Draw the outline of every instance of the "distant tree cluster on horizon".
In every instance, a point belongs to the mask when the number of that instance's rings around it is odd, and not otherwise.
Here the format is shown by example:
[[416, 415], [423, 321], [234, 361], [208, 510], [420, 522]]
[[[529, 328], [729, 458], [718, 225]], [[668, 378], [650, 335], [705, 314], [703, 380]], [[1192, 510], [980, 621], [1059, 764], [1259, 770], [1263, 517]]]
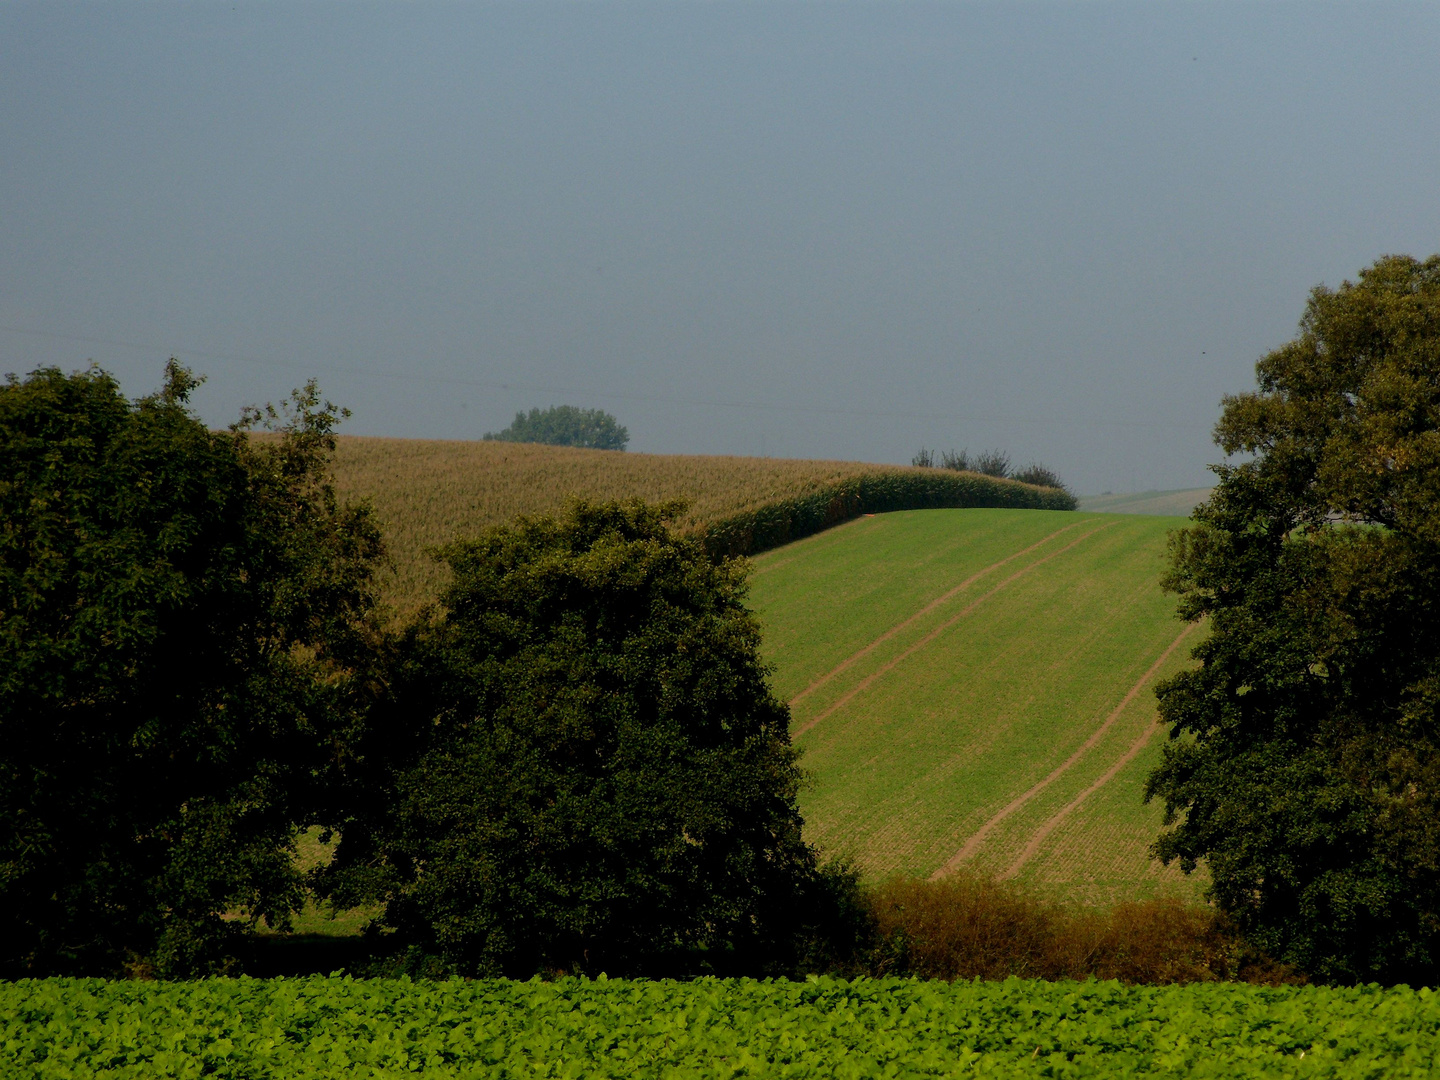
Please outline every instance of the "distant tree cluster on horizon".
[[627, 428], [619, 424], [614, 416], [598, 409], [583, 409], [568, 405], [558, 405], [546, 409], [532, 408], [529, 413], [517, 412], [511, 425], [499, 432], [488, 432], [483, 435], [484, 440], [534, 443], [595, 449], [623, 451], [628, 446], [629, 436]]

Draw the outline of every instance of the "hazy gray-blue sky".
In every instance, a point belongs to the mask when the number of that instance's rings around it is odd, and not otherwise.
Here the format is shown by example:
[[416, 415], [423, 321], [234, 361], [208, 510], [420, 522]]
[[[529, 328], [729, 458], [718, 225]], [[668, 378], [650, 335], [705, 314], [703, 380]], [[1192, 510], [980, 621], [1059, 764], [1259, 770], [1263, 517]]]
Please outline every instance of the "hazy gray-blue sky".
[[505, 425], [517, 409], [563, 402], [607, 408], [631, 428], [633, 450], [907, 461], [918, 446], [999, 448], [1052, 465], [1081, 492], [1202, 485], [1219, 395], [1251, 385], [1255, 358], [1292, 335], [1310, 286], [1341, 281], [1383, 253], [1440, 250], [1440, 4], [673, 3], [3, 5], [0, 18], [0, 372], [99, 361], [137, 395], [154, 388], [170, 353], [210, 376], [196, 405], [216, 425], [314, 375], [330, 397], [353, 408], [351, 433], [468, 439]]

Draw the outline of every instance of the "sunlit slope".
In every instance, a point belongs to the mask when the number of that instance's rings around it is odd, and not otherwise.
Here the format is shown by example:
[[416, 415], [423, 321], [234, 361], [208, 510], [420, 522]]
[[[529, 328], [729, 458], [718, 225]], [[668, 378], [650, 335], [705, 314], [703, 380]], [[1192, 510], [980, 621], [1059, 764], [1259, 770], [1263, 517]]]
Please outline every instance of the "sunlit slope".
[[932, 510], [869, 517], [757, 558], [751, 596], [765, 626], [766, 657], [776, 665], [775, 688], [792, 703], [793, 730], [814, 780], [802, 798], [809, 838], [830, 852], [855, 856], [868, 871], [930, 875], [958, 865], [1032, 881], [1083, 900], [1149, 896], [1159, 888], [1193, 894], [1201, 883], [1151, 864], [1145, 849], [1160, 827], [1160, 808], [1141, 803], [1140, 790], [1165, 738], [1155, 727], [1154, 682], [1187, 663], [1196, 635], [1174, 618], [1174, 600], [1158, 588], [1167, 532], [1183, 519], [1014, 510]]

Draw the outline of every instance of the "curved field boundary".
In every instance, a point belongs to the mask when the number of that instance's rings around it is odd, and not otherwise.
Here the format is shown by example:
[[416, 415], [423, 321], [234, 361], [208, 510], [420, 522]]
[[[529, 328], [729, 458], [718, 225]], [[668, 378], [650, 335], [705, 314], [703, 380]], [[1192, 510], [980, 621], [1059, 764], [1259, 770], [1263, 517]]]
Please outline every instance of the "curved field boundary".
[[996, 508], [1074, 510], [1078, 502], [1067, 490], [1041, 487], [969, 472], [894, 467], [840, 480], [805, 493], [773, 501], [705, 524], [695, 533], [710, 556], [718, 558], [757, 554], [814, 534], [867, 513], [946, 508]]
[[[931, 880], [936, 880], [951, 872], [974, 854], [993, 830], [1075, 765], [1090, 750], [1095, 746], [1196, 625], [1192, 623], [1186, 626], [1131, 688], [1098, 728], [1060, 765], [1044, 778], [1009, 803], [981, 826], [951, 858], [931, 875]], [[1001, 877], [1012, 877], [1035, 853], [1064, 817], [1113, 776], [1141, 750], [1153, 732], [1154, 725], [1104, 775], [1040, 828], [1014, 864]]]
[[770, 559], [753, 564], [750, 574], [750, 580], [772, 573], [801, 559], [829, 550], [846, 542], [849, 537], [843, 530], [862, 526], [864, 522], [875, 519], [876, 515], [871, 512], [839, 524], [833, 528], [796, 541], [788, 546], [789, 554], [783, 558]]
[[1032, 570], [1068, 551], [1097, 533], [1112, 526], [1115, 522], [1109, 522], [1082, 535], [1065, 546], [1027, 565], [1003, 580], [906, 649], [866, 677], [829, 706], [797, 729], [791, 738], [802, 735], [847, 704], [876, 681], [931, 642], [983, 603]]
[[981, 578], [1015, 560], [1036, 550], [1063, 533], [1089, 522], [1081, 521], [1063, 527], [1024, 549], [1016, 552], [978, 571], [887, 630], [794, 696], [788, 703], [793, 707], [916, 621], [950, 600]]

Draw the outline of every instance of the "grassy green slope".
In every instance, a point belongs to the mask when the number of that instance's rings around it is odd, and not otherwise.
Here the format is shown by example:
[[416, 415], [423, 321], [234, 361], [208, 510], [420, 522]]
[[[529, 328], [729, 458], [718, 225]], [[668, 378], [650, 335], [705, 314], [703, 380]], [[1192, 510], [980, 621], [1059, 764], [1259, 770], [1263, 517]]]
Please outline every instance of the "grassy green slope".
[[1159, 828], [1160, 808], [1141, 804], [1139, 790], [1164, 741], [1154, 728], [1153, 682], [1187, 662], [1189, 643], [1181, 643], [1147, 680], [1146, 675], [1184, 628], [1173, 617], [1174, 601], [1158, 588], [1166, 531], [1181, 522], [1172, 518], [1013, 510], [934, 510], [869, 517], [759, 557], [751, 595], [764, 624], [777, 690], [792, 702], [795, 735], [814, 779], [802, 800], [810, 837], [829, 851], [855, 856], [869, 871], [928, 875], [950, 864], [1016, 877], [1095, 902], [1148, 895], [1162, 888], [1193, 895], [1200, 883], [1149, 863], [1144, 850]]

